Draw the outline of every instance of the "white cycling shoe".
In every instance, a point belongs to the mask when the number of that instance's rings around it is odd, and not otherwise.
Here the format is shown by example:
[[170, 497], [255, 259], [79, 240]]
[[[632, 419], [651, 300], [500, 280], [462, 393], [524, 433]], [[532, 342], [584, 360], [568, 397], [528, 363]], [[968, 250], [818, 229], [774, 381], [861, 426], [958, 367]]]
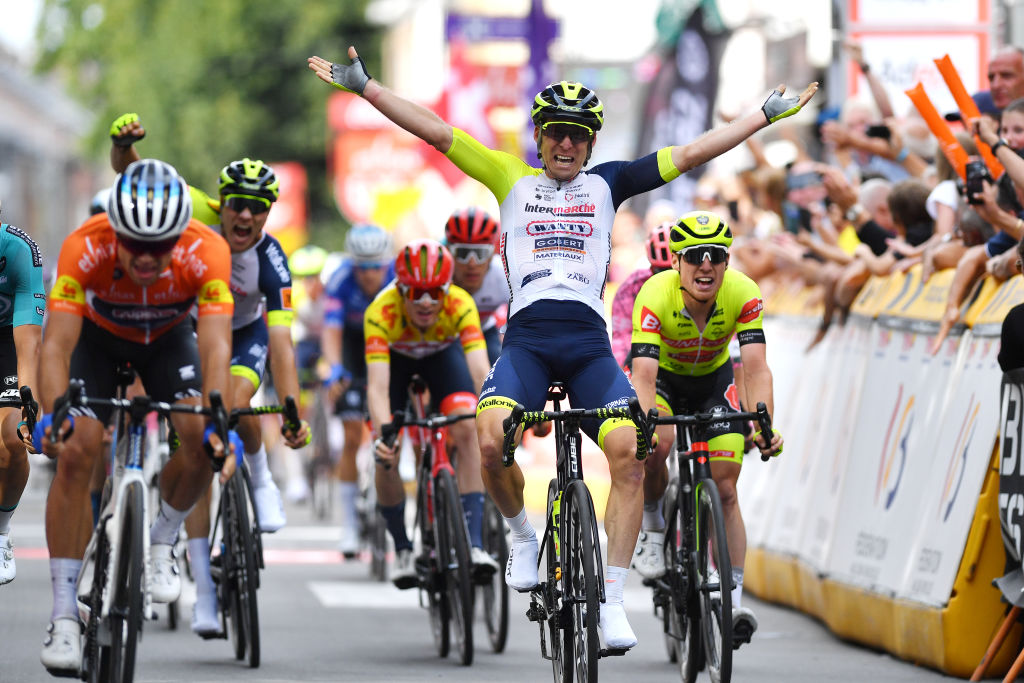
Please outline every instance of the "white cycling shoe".
[[749, 608], [743, 607], [732, 609], [733, 633], [733, 648], [738, 649], [742, 644], [749, 643], [758, 626], [757, 620], [753, 612]]
[[341, 531], [340, 540], [338, 544], [338, 551], [347, 559], [352, 559], [358, 556], [361, 546], [359, 529], [354, 526], [342, 526]]
[[179, 598], [181, 590], [181, 582], [172, 544], [152, 544], [150, 548], [151, 569], [149, 573], [151, 598], [154, 603], [171, 603]]
[[631, 565], [644, 579], [657, 579], [664, 575], [666, 570], [664, 555], [664, 545], [665, 535], [664, 531], [641, 531], [633, 557]]
[[416, 587], [419, 582], [415, 564], [415, 556], [412, 548], [397, 550], [395, 557], [390, 573], [390, 579], [396, 587], [403, 590]]
[[57, 618], [47, 626], [47, 636], [44, 642], [40, 657], [41, 662], [52, 676], [78, 678], [82, 663], [81, 628], [79, 621], [74, 618]]
[[16, 576], [16, 568], [13, 551], [13, 546], [7, 533], [0, 535], [0, 585], [10, 583]]
[[260, 530], [265, 533], [274, 533], [285, 525], [286, 519], [281, 493], [276, 485], [271, 479], [264, 484], [256, 487], [253, 490]]
[[629, 623], [622, 603], [605, 603], [601, 605], [599, 622], [606, 647], [614, 649], [629, 649], [637, 645], [638, 641]]
[[510, 547], [505, 572], [505, 581], [508, 586], [519, 592], [527, 592], [539, 585], [537, 563], [539, 551], [538, 541], [535, 536], [530, 541], [514, 541]]

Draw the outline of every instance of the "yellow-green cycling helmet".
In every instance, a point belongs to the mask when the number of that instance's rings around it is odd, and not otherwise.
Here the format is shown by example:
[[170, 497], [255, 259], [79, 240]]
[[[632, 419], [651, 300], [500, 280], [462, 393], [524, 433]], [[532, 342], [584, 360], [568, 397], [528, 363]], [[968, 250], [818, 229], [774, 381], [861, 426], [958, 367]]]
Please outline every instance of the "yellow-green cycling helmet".
[[690, 247], [701, 245], [717, 245], [728, 249], [733, 241], [732, 233], [727, 223], [715, 213], [704, 211], [695, 211], [683, 215], [671, 228], [669, 239], [671, 252], [678, 254]]
[[583, 125], [596, 132], [600, 130], [603, 124], [603, 105], [594, 91], [577, 82], [560, 81], [549, 85], [543, 90], [536, 94], [530, 117], [536, 126], [540, 126], [549, 121], [568, 122]]
[[237, 194], [261, 197], [271, 202], [276, 201], [279, 195], [279, 181], [271, 167], [260, 160], [253, 160], [245, 158], [230, 163], [222, 169], [219, 179], [219, 187], [220, 195]]

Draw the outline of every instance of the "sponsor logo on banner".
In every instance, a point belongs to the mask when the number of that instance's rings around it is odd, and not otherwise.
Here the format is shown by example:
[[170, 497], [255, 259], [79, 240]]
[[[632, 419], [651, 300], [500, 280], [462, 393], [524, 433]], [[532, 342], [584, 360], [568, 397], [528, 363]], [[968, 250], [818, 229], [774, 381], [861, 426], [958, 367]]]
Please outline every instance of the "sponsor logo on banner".
[[744, 304], [738, 317], [738, 323], [748, 323], [757, 319], [763, 309], [763, 301], [759, 298], [755, 298]]
[[641, 330], [647, 332], [659, 332], [661, 328], [661, 323], [658, 317], [648, 308], [644, 306], [641, 312]]
[[1000, 462], [999, 507], [1001, 522], [1009, 541], [1014, 547], [1018, 558], [1022, 551], [1022, 537], [1024, 537], [1024, 475], [1022, 440], [1024, 436], [1024, 371], [1018, 369], [1004, 373], [1002, 381], [1000, 419], [999, 424], [1001, 437], [1000, 446]]
[[903, 393], [903, 384], [901, 384], [889, 423], [880, 459], [875, 494], [875, 505], [881, 502], [886, 510], [891, 507], [900, 489], [908, 455], [907, 447], [913, 425], [915, 399], [913, 395], [909, 396], [904, 406], [902, 399]]
[[958, 498], [966, 469], [968, 455], [977, 424], [977, 420], [981, 405], [972, 394], [968, 403], [968, 407], [952, 450], [947, 467], [947, 471], [938, 508], [938, 515], [942, 522], [947, 521]]

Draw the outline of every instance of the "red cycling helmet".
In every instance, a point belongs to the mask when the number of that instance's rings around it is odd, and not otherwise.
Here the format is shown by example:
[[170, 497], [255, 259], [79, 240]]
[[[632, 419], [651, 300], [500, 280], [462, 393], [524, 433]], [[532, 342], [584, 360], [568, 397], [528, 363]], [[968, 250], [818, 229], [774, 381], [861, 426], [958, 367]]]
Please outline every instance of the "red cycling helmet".
[[498, 230], [498, 223], [485, 211], [472, 207], [457, 210], [449, 217], [445, 226], [445, 237], [447, 245], [458, 244], [494, 244]]
[[446, 288], [451, 282], [453, 271], [453, 258], [448, 249], [435, 240], [422, 239], [411, 242], [400, 251], [395, 262], [395, 271], [399, 284], [407, 288], [427, 289]]
[[647, 239], [645, 247], [646, 253], [652, 268], [668, 269], [672, 267], [670, 243], [670, 231], [674, 224], [670, 221], [662, 224], [652, 229]]

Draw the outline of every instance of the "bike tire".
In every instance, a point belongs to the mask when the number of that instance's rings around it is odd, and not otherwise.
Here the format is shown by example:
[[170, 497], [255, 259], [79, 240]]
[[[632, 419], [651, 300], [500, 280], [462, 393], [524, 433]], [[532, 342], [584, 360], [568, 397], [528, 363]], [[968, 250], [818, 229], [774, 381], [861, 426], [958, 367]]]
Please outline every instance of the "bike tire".
[[546, 522], [548, 531], [544, 548], [546, 571], [546, 580], [543, 592], [544, 596], [547, 632], [546, 636], [552, 668], [555, 683], [567, 683], [572, 680], [572, 667], [566, 664], [572, 659], [572, 639], [568, 640], [569, 648], [567, 652], [563, 646], [562, 630], [558, 625], [557, 608], [560, 602], [561, 592], [560, 588], [562, 573], [557, 538], [560, 519], [560, 503], [557, 479], [551, 478], [548, 487], [546, 509]]
[[441, 534], [435, 534], [431, 512], [428, 508], [427, 497], [428, 488], [431, 484], [429, 478], [429, 471], [420, 469], [417, 491], [417, 522], [424, 554], [431, 558], [429, 570], [426, 579], [422, 584], [427, 596], [427, 602], [432, 638], [439, 657], [444, 658], [448, 656], [451, 642], [450, 633], [450, 607], [447, 593], [444, 589], [443, 575], [438, 570], [438, 558], [448, 556], [448, 550], [442, 543], [447, 539]]
[[[480, 588], [482, 616], [493, 652], [500, 653], [504, 651], [507, 641], [509, 622], [508, 604], [509, 600], [509, 590], [504, 578], [503, 572], [499, 570], [493, 573], [491, 580]], [[483, 548], [502, 568], [506, 565], [509, 551], [504, 519], [491, 498], [487, 496], [485, 503], [483, 526]]]
[[731, 596], [731, 563], [729, 558], [723, 510], [718, 490], [714, 482], [709, 479], [699, 482], [697, 499], [697, 576], [700, 583], [697, 593], [700, 605], [701, 638], [703, 642], [707, 670], [713, 683], [729, 683], [731, 676], [733, 646]]
[[253, 535], [254, 529], [249, 512], [250, 499], [246, 486], [247, 482], [244, 473], [237, 473], [226, 483], [222, 493], [221, 516], [225, 546], [225, 582], [229, 584], [228, 625], [236, 660], [245, 659], [251, 668], [258, 668], [260, 661], [260, 640], [257, 593], [259, 564]]
[[435, 526], [437, 535], [445, 534], [446, 539], [443, 546], [448, 552], [438, 555], [443, 573], [444, 589], [447, 595], [450, 608], [452, 634], [461, 664], [465, 666], [472, 664], [474, 652], [473, 635], [474, 589], [468, 532], [460, 497], [455, 479], [450, 471], [442, 468], [435, 477]]
[[110, 663], [109, 645], [100, 645], [101, 636], [99, 631], [106, 628], [106, 624], [101, 623], [103, 589], [110, 564], [110, 546], [102, 523], [95, 531], [98, 536], [93, 561], [93, 577], [87, 603], [89, 614], [85, 629], [85, 639], [83, 651], [83, 672], [88, 683], [105, 683], [112, 678]]
[[563, 601], [570, 605], [571, 622], [564, 631], [565, 640], [572, 639], [573, 665], [574, 680], [578, 683], [595, 683], [598, 679], [598, 662], [600, 654], [599, 621], [600, 599], [599, 582], [603, 578], [598, 575], [600, 545], [593, 504], [589, 491], [581, 481], [571, 482], [563, 499], [560, 537], [563, 544]]
[[695, 587], [691, 581], [689, 538], [693, 535], [687, 532], [689, 521], [686, 513], [688, 502], [683, 500], [684, 493], [676, 483], [670, 484], [671, 496], [666, 498], [666, 579], [671, 589], [669, 603], [665, 609], [669, 630], [667, 638], [671, 640], [675, 650], [675, 657], [669, 659], [678, 664], [682, 683], [694, 683], [705, 664], [704, 652], [701, 640], [699, 603]]

